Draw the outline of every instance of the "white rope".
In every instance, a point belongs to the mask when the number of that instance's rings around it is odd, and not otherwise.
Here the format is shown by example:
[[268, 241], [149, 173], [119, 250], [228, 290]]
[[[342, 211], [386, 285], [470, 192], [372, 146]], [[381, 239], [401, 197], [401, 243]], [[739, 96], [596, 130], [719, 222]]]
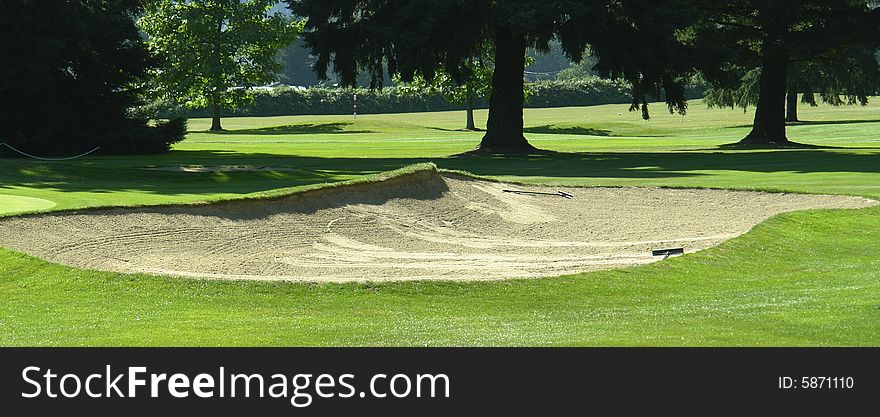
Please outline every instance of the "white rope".
[[61, 158], [45, 158], [32, 155], [17, 149], [6, 143], [0, 143], [0, 145], [5, 146], [10, 149], [24, 156], [38, 160], [47, 161], [64, 161], [76, 159], [83, 157], [98, 151], [101, 147], [97, 147], [89, 151], [79, 155], [71, 157]]

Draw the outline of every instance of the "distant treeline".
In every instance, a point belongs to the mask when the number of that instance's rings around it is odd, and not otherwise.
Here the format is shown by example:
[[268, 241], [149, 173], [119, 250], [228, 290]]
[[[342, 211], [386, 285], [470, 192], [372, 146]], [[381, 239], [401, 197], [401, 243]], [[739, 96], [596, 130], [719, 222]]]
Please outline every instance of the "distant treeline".
[[[405, 93], [394, 87], [388, 87], [380, 90], [335, 88], [331, 87], [314, 87], [306, 89], [287, 87], [279, 87], [271, 89], [253, 91], [254, 99], [252, 104], [233, 110], [224, 110], [224, 116], [262, 116], [351, 114], [353, 109], [353, 95], [357, 94], [358, 114], [395, 113], [464, 110], [465, 106], [449, 102], [440, 94], [423, 94]], [[532, 93], [524, 106], [534, 108], [580, 106], [629, 103], [631, 99], [630, 87], [624, 82], [595, 78], [569, 80], [539, 81], [531, 84]], [[181, 117], [198, 118], [211, 116], [209, 109], [191, 109], [171, 103], [154, 103], [144, 110], [161, 118]], [[705, 88], [696, 84], [689, 92], [690, 98], [700, 98]], [[478, 108], [488, 108], [488, 97], [482, 97], [475, 103]]]

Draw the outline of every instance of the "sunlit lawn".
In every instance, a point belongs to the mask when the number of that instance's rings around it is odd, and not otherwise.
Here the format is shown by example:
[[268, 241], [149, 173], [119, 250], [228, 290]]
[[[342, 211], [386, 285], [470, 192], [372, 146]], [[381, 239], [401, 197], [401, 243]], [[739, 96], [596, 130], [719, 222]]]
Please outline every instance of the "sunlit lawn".
[[[720, 247], [651, 266], [547, 279], [484, 283], [413, 283], [322, 285], [205, 281], [78, 271], [0, 249], [0, 345], [879, 345], [880, 333], [880, 208], [852, 211], [803, 212], [781, 216]], [[788, 128], [790, 139], [826, 148], [782, 151], [729, 150], [718, 148], [746, 135], [752, 114], [729, 110], [709, 110], [694, 102], [687, 117], [667, 114], [663, 105], [652, 106], [653, 120], [642, 121], [624, 105], [526, 110], [527, 137], [538, 147], [564, 152], [553, 156], [483, 158], [454, 156], [476, 147], [482, 133], [462, 131], [464, 112], [347, 116], [306, 116], [224, 119], [224, 134], [205, 133], [209, 120], [190, 120], [190, 136], [167, 156], [95, 157], [66, 163], [0, 158], [0, 195], [40, 198], [56, 204], [52, 209], [201, 201], [300, 185], [338, 181], [427, 161], [448, 169], [464, 170], [478, 175], [536, 183], [579, 185], [647, 185], [709, 187], [848, 194], [880, 198], [880, 106], [802, 109], [800, 117], [808, 123]], [[266, 172], [190, 173], [147, 169], [183, 165], [247, 165], [272, 168]], [[26, 198], [0, 198], [0, 212], [27, 209]]]

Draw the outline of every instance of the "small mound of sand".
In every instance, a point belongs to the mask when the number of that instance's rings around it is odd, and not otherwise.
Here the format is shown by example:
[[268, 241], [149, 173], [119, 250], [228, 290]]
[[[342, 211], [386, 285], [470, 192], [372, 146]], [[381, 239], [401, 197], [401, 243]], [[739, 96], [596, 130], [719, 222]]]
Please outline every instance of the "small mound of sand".
[[247, 165], [232, 165], [210, 166], [202, 166], [186, 165], [184, 166], [172, 166], [150, 167], [142, 168], [145, 170], [174, 172], [199, 173], [236, 172], [276, 172], [293, 171], [293, 168]]
[[707, 190], [684, 190], [645, 188], [563, 188], [575, 198], [506, 193], [504, 189], [555, 193], [559, 188], [502, 184], [427, 171], [422, 171], [380, 182], [320, 189], [273, 200], [227, 202], [210, 205], [101, 210], [0, 219], [0, 245], [66, 265], [117, 272], [139, 272], [189, 277], [279, 280], [335, 281], [432, 279], [475, 280], [549, 276], [643, 264], [658, 260], [650, 250], [685, 246], [687, 253], [705, 249], [741, 234], [768, 217], [784, 212], [807, 209], [860, 208], [876, 204], [871, 200], [852, 197]]

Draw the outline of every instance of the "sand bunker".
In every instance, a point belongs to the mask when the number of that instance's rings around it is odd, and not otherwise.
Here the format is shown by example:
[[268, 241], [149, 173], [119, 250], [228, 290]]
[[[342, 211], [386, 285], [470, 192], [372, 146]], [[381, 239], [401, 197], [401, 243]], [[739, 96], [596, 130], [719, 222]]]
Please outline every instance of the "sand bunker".
[[0, 219], [0, 245], [66, 265], [117, 272], [140, 272], [192, 277], [283, 280], [336, 281], [433, 279], [468, 280], [552, 276], [583, 271], [630, 266], [660, 260], [651, 256], [651, 249], [685, 246], [687, 253], [705, 249], [748, 231], [752, 226], [778, 213], [803, 209], [858, 208], [874, 205], [875, 201], [853, 197], [704, 190], [682, 190], [643, 188], [561, 188], [575, 199], [505, 193], [505, 189], [556, 193], [560, 188], [512, 185], [475, 180], [426, 170], [380, 182], [323, 189], [272, 200], [227, 202], [209, 205], [97, 210]]

